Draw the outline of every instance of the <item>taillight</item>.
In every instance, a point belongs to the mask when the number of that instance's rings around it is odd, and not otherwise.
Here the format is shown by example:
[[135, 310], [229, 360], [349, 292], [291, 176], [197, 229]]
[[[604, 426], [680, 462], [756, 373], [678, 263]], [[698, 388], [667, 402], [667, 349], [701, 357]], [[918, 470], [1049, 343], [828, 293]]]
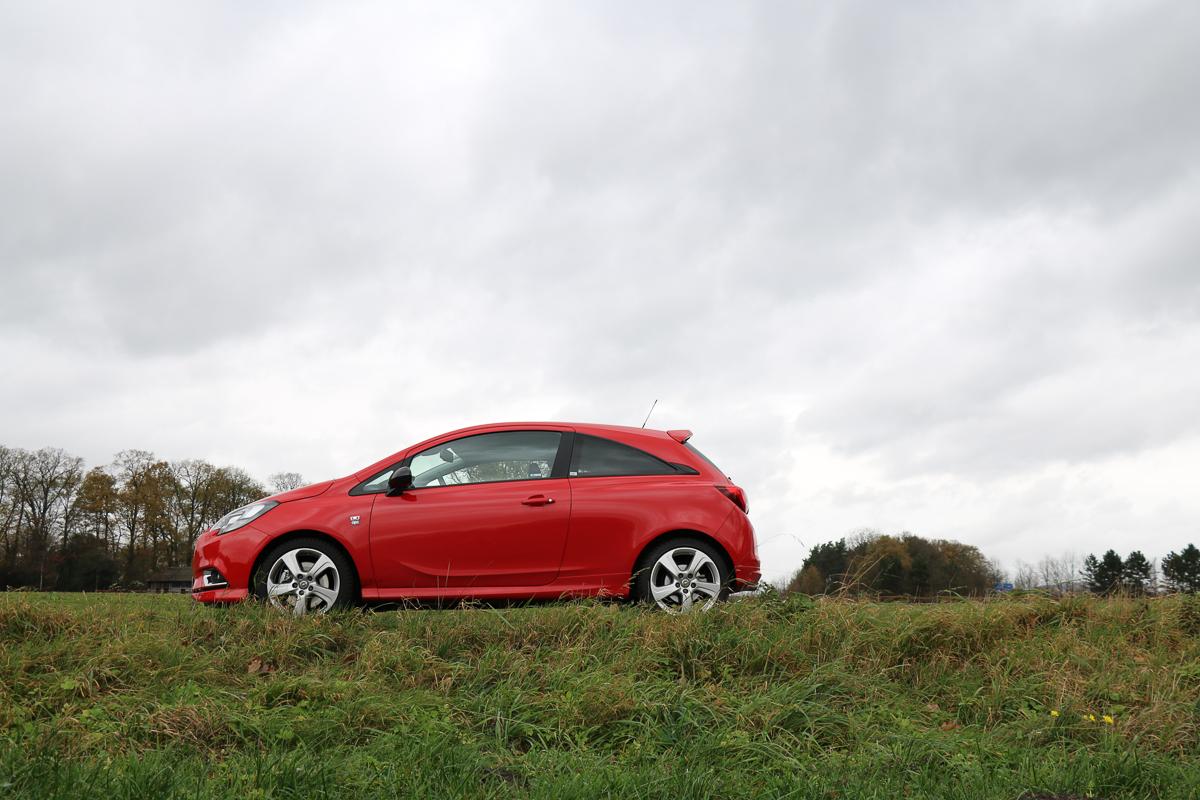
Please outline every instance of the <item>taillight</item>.
[[733, 485], [715, 485], [715, 488], [741, 509], [744, 513], [748, 513], [748, 501], [744, 490], [737, 486]]

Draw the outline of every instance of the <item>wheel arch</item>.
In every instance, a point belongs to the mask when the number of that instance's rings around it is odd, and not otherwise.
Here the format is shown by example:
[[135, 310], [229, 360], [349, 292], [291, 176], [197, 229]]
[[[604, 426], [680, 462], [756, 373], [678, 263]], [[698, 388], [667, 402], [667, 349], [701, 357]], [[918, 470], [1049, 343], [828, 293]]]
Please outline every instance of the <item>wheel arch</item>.
[[308, 529], [292, 530], [266, 541], [255, 558], [250, 574], [250, 582], [249, 591], [252, 597], [255, 592], [259, 571], [263, 566], [267, 553], [275, 547], [280, 544], [299, 539], [317, 539], [329, 544], [341, 552], [350, 564], [353, 571], [354, 595], [354, 601], [361, 600], [362, 590], [361, 573], [359, 567], [349, 549], [335, 537], [321, 531]]
[[646, 542], [641, 547], [630, 571], [629, 586], [630, 597], [636, 601], [636, 586], [638, 574], [646, 568], [645, 561], [648, 552], [657, 545], [674, 538], [691, 538], [698, 539], [713, 547], [722, 561], [732, 582], [735, 575], [733, 560], [725, 547], [712, 535], [693, 529], [675, 529], [658, 534]]

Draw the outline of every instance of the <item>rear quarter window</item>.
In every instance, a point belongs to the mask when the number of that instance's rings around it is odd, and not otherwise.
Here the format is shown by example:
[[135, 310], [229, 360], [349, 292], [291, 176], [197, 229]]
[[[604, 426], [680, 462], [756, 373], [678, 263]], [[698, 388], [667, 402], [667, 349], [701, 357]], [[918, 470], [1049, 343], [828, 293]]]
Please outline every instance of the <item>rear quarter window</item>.
[[725, 473], [697, 448], [689, 441], [684, 443], [684, 447], [688, 449], [691, 453], [719, 474], [724, 475]]
[[576, 434], [569, 476], [574, 477], [588, 477], [680, 474], [680, 469], [646, 452], [625, 444], [594, 436]]

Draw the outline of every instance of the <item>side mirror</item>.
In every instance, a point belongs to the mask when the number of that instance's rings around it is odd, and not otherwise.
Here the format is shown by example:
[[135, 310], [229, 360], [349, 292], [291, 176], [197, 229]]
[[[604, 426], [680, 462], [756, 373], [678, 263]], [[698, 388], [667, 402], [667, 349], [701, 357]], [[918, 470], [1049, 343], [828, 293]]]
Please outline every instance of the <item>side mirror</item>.
[[400, 494], [412, 485], [413, 479], [411, 471], [408, 467], [399, 467], [393, 471], [388, 481], [389, 491], [387, 496], [395, 496]]

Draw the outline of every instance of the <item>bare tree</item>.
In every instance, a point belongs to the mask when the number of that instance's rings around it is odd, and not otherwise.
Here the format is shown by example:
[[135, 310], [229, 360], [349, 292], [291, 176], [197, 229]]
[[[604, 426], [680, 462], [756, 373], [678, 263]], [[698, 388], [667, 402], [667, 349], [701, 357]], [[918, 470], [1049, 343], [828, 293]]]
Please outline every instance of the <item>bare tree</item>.
[[17, 467], [23, 454], [21, 451], [0, 446], [0, 588], [10, 580], [16, 566], [19, 524], [23, 512], [15, 479]]
[[1027, 590], [1038, 588], [1040, 579], [1037, 570], [1034, 566], [1022, 561], [1018, 561], [1014, 575], [1014, 587], [1018, 589]]
[[1064, 593], [1075, 591], [1081, 588], [1079, 581], [1080, 560], [1077, 554], [1073, 552], [1066, 552], [1057, 557], [1046, 556], [1039, 561], [1038, 570], [1042, 588]]
[[269, 476], [269, 482], [276, 492], [283, 492], [292, 490], [305, 485], [304, 479], [300, 473], [294, 472], [277, 472]]
[[189, 557], [198, 536], [209, 525], [217, 520], [225, 511], [217, 511], [219, 487], [218, 482], [219, 472], [213, 465], [203, 460], [191, 459], [175, 462], [170, 466], [174, 476], [175, 510], [179, 529], [180, 560], [185, 562]]
[[36, 571], [36, 580], [39, 588], [45, 588], [50, 557], [57, 543], [67, 536], [68, 514], [82, 479], [82, 460], [60, 449], [45, 448], [31, 453], [25, 453], [18, 461], [14, 476], [14, 482], [24, 514], [25, 529], [22, 536], [18, 529], [18, 555], [32, 571]]
[[1041, 589], [1054, 592], [1066, 593], [1081, 590], [1081, 585], [1079, 580], [1080, 560], [1075, 552], [1067, 552], [1057, 557], [1047, 556], [1040, 559], [1036, 565], [1018, 561], [1014, 581], [1015, 587], [1023, 589]]
[[986, 563], [989, 574], [989, 579], [993, 586], [997, 587], [1000, 585], [1008, 582], [1008, 574], [1001, 563], [997, 560], [988, 558]]

